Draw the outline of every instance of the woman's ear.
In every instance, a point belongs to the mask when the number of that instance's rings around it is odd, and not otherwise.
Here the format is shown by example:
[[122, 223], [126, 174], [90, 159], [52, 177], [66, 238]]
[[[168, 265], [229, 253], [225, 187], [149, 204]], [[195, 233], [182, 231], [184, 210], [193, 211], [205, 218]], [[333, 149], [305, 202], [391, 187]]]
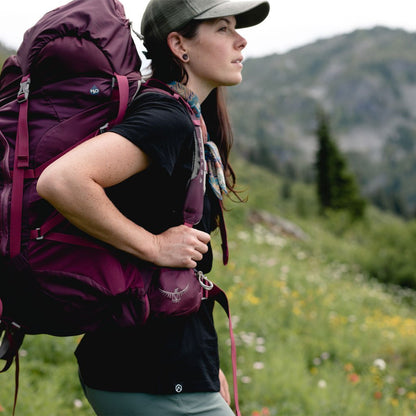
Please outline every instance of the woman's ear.
[[187, 52], [184, 43], [184, 38], [177, 32], [170, 32], [167, 38], [167, 43], [170, 49], [175, 56], [179, 59], [184, 62], [186, 62], [188, 58], [187, 56]]

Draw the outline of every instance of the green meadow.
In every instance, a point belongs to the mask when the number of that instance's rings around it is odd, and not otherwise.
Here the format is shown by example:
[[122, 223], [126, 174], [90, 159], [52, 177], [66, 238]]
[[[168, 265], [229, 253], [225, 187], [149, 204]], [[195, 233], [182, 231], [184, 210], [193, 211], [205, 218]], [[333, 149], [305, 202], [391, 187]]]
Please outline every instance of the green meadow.
[[[407, 222], [369, 207], [363, 220], [352, 222], [348, 215], [341, 213], [319, 216], [314, 188], [303, 184], [287, 183], [261, 169], [238, 162], [234, 166], [240, 175], [241, 188], [248, 197], [247, 203], [232, 204], [227, 201], [227, 219], [231, 257], [227, 268], [220, 263], [219, 234], [214, 234], [213, 243], [217, 259], [210, 277], [228, 292], [238, 350], [238, 380], [241, 410], [244, 416], [407, 416], [416, 415], [416, 320], [414, 313], [416, 298], [414, 291], [416, 226], [414, 222]], [[20, 380], [17, 416], [93, 416], [92, 412], [83, 396], [77, 377], [77, 370], [73, 353], [79, 338], [56, 338], [45, 336], [30, 336], [25, 341], [20, 359]], [[227, 319], [219, 306], [214, 314], [218, 327], [222, 366], [231, 384], [231, 364]], [[0, 414], [11, 415], [14, 391], [14, 368], [0, 375]]]

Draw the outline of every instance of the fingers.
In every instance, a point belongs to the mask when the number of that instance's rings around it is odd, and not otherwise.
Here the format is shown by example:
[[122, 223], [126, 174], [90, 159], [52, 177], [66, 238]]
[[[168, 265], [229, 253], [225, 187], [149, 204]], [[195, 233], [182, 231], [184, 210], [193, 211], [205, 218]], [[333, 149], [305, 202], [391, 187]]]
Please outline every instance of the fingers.
[[197, 267], [197, 262], [202, 260], [204, 254], [209, 251], [208, 244], [210, 240], [210, 235], [204, 232], [185, 226], [180, 226], [181, 230], [183, 233], [183, 241], [185, 254], [183, 259], [184, 261], [184, 267], [193, 268]]
[[180, 226], [181, 230], [184, 234], [183, 235], [183, 241], [185, 245], [199, 253], [205, 254], [208, 250], [208, 244], [210, 241], [210, 235], [202, 231], [184, 226]]
[[220, 393], [228, 405], [232, 404], [231, 403], [231, 400], [228, 383], [226, 378], [224, 374], [220, 368], [219, 372], [220, 388]]
[[208, 252], [208, 244], [210, 240], [210, 235], [204, 232], [184, 225], [180, 225], [169, 229], [155, 237], [157, 242], [156, 244], [157, 250], [153, 263], [160, 266], [175, 267], [195, 268], [198, 261], [202, 260], [204, 254]]

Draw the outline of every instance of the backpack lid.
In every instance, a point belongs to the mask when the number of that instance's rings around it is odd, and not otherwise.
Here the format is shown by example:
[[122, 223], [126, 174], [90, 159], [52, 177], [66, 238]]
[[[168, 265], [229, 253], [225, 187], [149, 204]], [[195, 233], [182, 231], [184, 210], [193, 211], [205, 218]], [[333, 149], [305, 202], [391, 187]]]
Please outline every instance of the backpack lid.
[[126, 74], [125, 68], [135, 67], [139, 72], [141, 65], [141, 61], [131, 35], [130, 23], [126, 17], [123, 5], [117, 0], [74, 0], [69, 3], [47, 13], [31, 28], [25, 32], [24, 39], [17, 52], [17, 56], [24, 75], [30, 74], [32, 65], [36, 64], [39, 54], [47, 44], [56, 39], [68, 36], [90, 40], [106, 55], [115, 73]]

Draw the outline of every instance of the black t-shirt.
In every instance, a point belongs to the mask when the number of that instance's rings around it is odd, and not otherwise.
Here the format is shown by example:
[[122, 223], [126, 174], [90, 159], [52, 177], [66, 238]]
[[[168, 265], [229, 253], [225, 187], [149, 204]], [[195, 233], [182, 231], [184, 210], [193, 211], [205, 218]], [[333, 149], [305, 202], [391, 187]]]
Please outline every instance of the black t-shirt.
[[[219, 365], [217, 338], [212, 315], [213, 301], [203, 301], [199, 312], [187, 317], [149, 320], [143, 327], [135, 329], [100, 332], [85, 335], [77, 349], [76, 353], [83, 381], [90, 387], [104, 390], [142, 392], [157, 394], [169, 394], [185, 392], [198, 392], [219, 391], [218, 371]], [[149, 168], [118, 185], [106, 190], [109, 196], [120, 210], [128, 217], [153, 233], [160, 233], [170, 227], [183, 223], [182, 208], [187, 186], [191, 173], [194, 144], [194, 128], [191, 120], [182, 104], [168, 96], [149, 93], [139, 97], [131, 106], [124, 121], [112, 129], [135, 144], [151, 157], [152, 162]], [[202, 220], [196, 227], [210, 233], [216, 226], [215, 219], [218, 213], [218, 203], [208, 186], [204, 201], [204, 212]], [[208, 273], [212, 266], [212, 247], [198, 265], [198, 269]]]

